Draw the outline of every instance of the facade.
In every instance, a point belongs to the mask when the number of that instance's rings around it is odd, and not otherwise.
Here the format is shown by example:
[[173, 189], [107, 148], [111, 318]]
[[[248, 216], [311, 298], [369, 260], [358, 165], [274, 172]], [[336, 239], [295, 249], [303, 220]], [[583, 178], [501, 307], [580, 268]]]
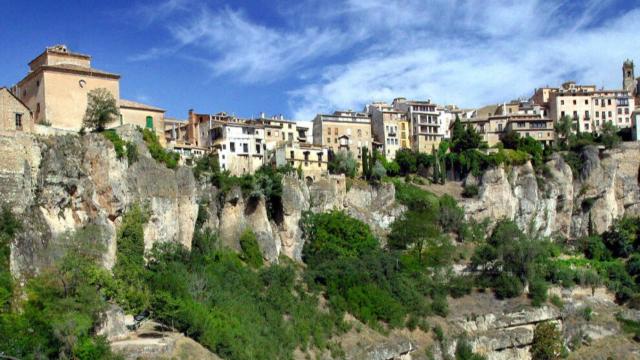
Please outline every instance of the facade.
[[396, 152], [400, 149], [404, 148], [411, 149], [410, 138], [410, 131], [409, 124], [406, 113], [396, 110], [389, 104], [377, 102], [369, 105], [365, 108], [371, 117], [373, 138], [380, 148], [380, 152], [388, 159], [395, 159]]
[[251, 174], [260, 168], [265, 162], [266, 143], [265, 140], [265, 129], [255, 124], [236, 122], [227, 122], [215, 121], [209, 131], [212, 151], [218, 156], [219, 163], [222, 170], [228, 170], [232, 176], [241, 176], [247, 174]]
[[173, 143], [180, 144], [190, 144], [187, 134], [188, 122], [185, 120], [180, 120], [172, 118], [164, 118], [164, 130], [165, 140], [167, 144]]
[[7, 88], [1, 87], [0, 90], [0, 131], [17, 131], [28, 132], [30, 133], [34, 131], [34, 124], [31, 111], [26, 105], [11, 92]]
[[165, 110], [152, 106], [124, 99], [120, 99], [120, 106], [121, 124], [132, 124], [144, 128], [150, 129], [155, 131], [162, 145], [166, 145], [166, 141], [164, 131], [164, 118]]
[[265, 141], [267, 150], [271, 151], [280, 145], [285, 143], [291, 145], [298, 142], [299, 132], [298, 134], [297, 125], [296, 121], [285, 120], [283, 116], [274, 116], [270, 118], [266, 118], [262, 113], [260, 118], [255, 120], [255, 123], [264, 127], [265, 131]]
[[117, 99], [119, 99], [119, 75], [91, 68], [91, 56], [70, 52], [65, 46], [59, 45], [48, 48], [41, 54], [29, 63], [30, 71], [13, 89], [14, 94], [31, 109], [36, 124], [46, 124], [56, 128], [76, 131], [81, 128], [87, 105], [87, 95], [89, 91], [99, 88], [105, 88]]
[[632, 140], [636, 141], [640, 141], [640, 110], [636, 110], [632, 115], [632, 120], [633, 118], [632, 125]]
[[313, 124], [313, 135], [314, 143], [325, 147], [335, 152], [342, 150], [350, 151], [359, 162], [362, 156], [361, 153], [363, 146], [372, 149], [373, 141], [371, 130], [371, 118], [365, 113], [349, 111], [337, 111], [332, 114], [318, 114], [315, 118]]
[[201, 148], [186, 144], [169, 143], [167, 147], [169, 150], [180, 154], [180, 165], [187, 166], [195, 166], [195, 161], [203, 156], [207, 153], [207, 149]]
[[415, 151], [427, 153], [431, 153], [432, 149], [437, 148], [444, 135], [444, 131], [440, 129], [442, 122], [439, 118], [439, 114], [436, 109], [438, 105], [431, 103], [431, 100], [423, 101], [414, 101], [403, 98], [395, 98], [392, 104], [394, 109], [406, 113], [410, 126], [411, 137], [410, 140], [412, 148]]
[[312, 144], [314, 143], [313, 134], [313, 121], [296, 121], [298, 134], [298, 141], [301, 143]]
[[439, 106], [435, 109], [439, 112], [439, 117], [438, 117], [441, 122], [441, 126], [439, 128], [444, 139], [451, 139], [450, 125], [455, 121], [456, 117], [462, 119], [464, 115], [464, 110], [460, 109], [455, 105], [447, 105], [445, 106]]
[[291, 145], [283, 143], [276, 149], [275, 156], [277, 166], [291, 165], [293, 168], [302, 170], [303, 176], [306, 180], [308, 184], [318, 180], [328, 172], [328, 150], [319, 145], [307, 144], [304, 143], [296, 145]]

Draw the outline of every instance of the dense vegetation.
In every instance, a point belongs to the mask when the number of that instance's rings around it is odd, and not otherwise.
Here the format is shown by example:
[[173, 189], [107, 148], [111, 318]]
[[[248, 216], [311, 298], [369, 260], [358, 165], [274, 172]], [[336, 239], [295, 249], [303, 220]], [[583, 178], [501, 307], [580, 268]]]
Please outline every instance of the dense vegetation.
[[2, 305], [0, 312], [0, 354], [25, 359], [58, 358], [71, 359], [105, 359], [116, 358], [111, 352], [105, 339], [94, 335], [94, 329], [98, 322], [100, 314], [107, 306], [105, 286], [110, 282], [110, 274], [98, 264], [104, 248], [96, 239], [95, 233], [100, 231], [94, 227], [89, 227], [74, 234], [69, 234], [60, 239], [63, 250], [60, 258], [38, 275], [29, 280], [24, 290], [26, 296], [19, 296], [19, 289], [12, 289], [11, 278], [6, 261], [8, 256], [7, 248], [8, 242], [20, 228], [19, 222], [6, 207], [0, 216], [0, 238], [2, 242], [2, 265], [0, 269]]
[[137, 148], [135, 144], [131, 142], [123, 140], [117, 133], [115, 130], [107, 130], [102, 132], [102, 135], [113, 144], [116, 155], [118, 159], [122, 159], [126, 157], [130, 165], [138, 160], [138, 152]]
[[165, 150], [160, 143], [157, 135], [153, 129], [144, 128], [144, 129], [139, 128], [142, 134], [144, 140], [151, 155], [156, 161], [163, 163], [170, 169], [174, 169], [178, 166], [180, 155], [174, 152]]

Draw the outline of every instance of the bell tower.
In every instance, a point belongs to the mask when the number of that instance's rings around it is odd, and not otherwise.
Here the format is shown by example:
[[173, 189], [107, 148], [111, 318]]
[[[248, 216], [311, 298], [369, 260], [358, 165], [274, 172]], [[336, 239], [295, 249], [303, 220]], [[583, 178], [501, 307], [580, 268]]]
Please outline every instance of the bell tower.
[[633, 92], [635, 87], [634, 66], [634, 62], [628, 59], [623, 63], [622, 71], [623, 73], [623, 90]]

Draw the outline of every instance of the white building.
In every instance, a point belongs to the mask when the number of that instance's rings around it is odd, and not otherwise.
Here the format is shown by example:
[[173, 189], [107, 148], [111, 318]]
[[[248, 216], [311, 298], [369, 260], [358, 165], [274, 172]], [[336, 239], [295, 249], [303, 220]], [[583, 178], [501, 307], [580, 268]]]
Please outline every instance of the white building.
[[239, 176], [246, 174], [252, 174], [262, 166], [265, 162], [265, 153], [266, 149], [265, 136], [265, 129], [261, 126], [254, 124], [222, 122], [215, 122], [210, 130], [210, 137], [214, 153], [217, 154], [221, 170], [228, 170], [232, 175]]

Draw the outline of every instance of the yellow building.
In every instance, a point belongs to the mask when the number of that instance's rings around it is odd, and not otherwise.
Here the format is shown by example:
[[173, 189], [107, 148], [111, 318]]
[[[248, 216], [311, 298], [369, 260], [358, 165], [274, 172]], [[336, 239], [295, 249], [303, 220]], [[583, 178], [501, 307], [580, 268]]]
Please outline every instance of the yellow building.
[[31, 112], [27, 106], [6, 88], [2, 87], [0, 89], [0, 131], [13, 131], [34, 132], [34, 125]]
[[315, 182], [328, 173], [328, 150], [319, 145], [307, 144], [302, 143], [293, 145], [285, 144], [281, 144], [276, 150], [275, 157], [277, 166], [290, 165], [296, 169], [301, 169], [304, 177], [307, 183]]
[[406, 112], [395, 110], [391, 105], [384, 103], [374, 103], [367, 106], [367, 110], [372, 119], [372, 126], [373, 138], [380, 146], [380, 151], [384, 154], [387, 159], [395, 159], [396, 152], [402, 148], [411, 149], [410, 136], [410, 127]]
[[[119, 85], [120, 75], [92, 68], [91, 56], [72, 52], [65, 45], [57, 45], [48, 48], [29, 63], [29, 73], [13, 87], [12, 92], [31, 110], [36, 124], [49, 125], [54, 128], [73, 131], [77, 131], [81, 128], [87, 105], [89, 92], [99, 88], [103, 88], [109, 91], [117, 101], [122, 114], [120, 121], [115, 121], [107, 126], [117, 126], [123, 124], [133, 124], [145, 127], [156, 129], [161, 140], [164, 140], [163, 110], [151, 106], [120, 99], [120, 90]], [[153, 120], [153, 124], [149, 123], [149, 119]]]
[[437, 110], [437, 105], [428, 100], [424, 101], [407, 100], [404, 98], [395, 98], [392, 104], [395, 109], [405, 113], [410, 124], [410, 132], [411, 146], [414, 151], [426, 153], [430, 153], [435, 148], [437, 149], [445, 133], [441, 128], [443, 122], [440, 118], [440, 114]]

